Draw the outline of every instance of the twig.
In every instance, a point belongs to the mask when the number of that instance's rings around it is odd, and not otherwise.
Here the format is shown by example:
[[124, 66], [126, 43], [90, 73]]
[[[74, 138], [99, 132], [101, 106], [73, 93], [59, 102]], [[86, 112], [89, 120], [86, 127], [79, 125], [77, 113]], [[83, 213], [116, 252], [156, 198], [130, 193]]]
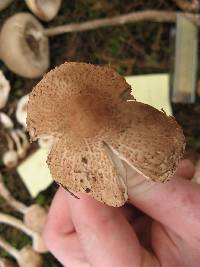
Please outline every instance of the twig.
[[[130, 23], [137, 22], [146, 21], [172, 23], [176, 22], [177, 12], [173, 11], [148, 10], [144, 11], [142, 11], [134, 12], [127, 14], [117, 16], [112, 18], [98, 19], [90, 21], [79, 23], [74, 23], [66, 25], [60, 26], [55, 27], [47, 29], [44, 30], [44, 34], [48, 36], [53, 36], [70, 32], [78, 32], [90, 30], [108, 26], [111, 26], [122, 25], [126, 23]], [[184, 13], [186, 16], [199, 26], [200, 26], [200, 15], [188, 13]]]
[[184, 11], [190, 12], [194, 12], [199, 10], [200, 8], [200, 4], [199, 0], [173, 0], [178, 7]]

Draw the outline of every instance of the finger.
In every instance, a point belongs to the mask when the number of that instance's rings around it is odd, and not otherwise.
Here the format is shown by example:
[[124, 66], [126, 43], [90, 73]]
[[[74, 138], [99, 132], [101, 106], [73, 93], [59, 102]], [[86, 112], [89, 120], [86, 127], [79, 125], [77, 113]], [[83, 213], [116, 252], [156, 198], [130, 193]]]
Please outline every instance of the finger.
[[[148, 181], [140, 175], [136, 175], [131, 177], [132, 170], [128, 166], [128, 178], [129, 186], [128, 184], [130, 202], [150, 216], [160, 222], [167, 226], [175, 232], [182, 236], [183, 238], [188, 239], [194, 243], [198, 243], [199, 236], [200, 222], [200, 186], [178, 177], [173, 178], [171, 181], [164, 184], [162, 183]], [[177, 171], [180, 173], [185, 174], [182, 167]], [[191, 165], [191, 169], [186, 171], [188, 172], [193, 173], [193, 168]]]
[[[121, 213], [119, 209], [109, 207], [87, 196], [80, 194], [80, 200], [74, 199], [69, 194], [68, 199], [73, 221], [82, 246], [86, 256], [91, 265], [97, 267], [108, 267], [112, 266], [119, 267], [125, 266], [127, 267], [140, 267], [143, 260], [143, 251], [133, 230]], [[155, 263], [151, 266], [156, 266]]]
[[59, 261], [66, 266], [77, 267], [90, 267], [86, 260], [80, 245], [71, 217], [67, 202], [66, 192], [62, 189], [59, 189], [55, 196], [50, 209], [46, 226], [43, 234], [45, 242], [50, 252], [52, 252]]
[[194, 166], [190, 160], [185, 159], [183, 160], [179, 163], [179, 166], [176, 172], [176, 175], [180, 177], [182, 177], [186, 179], [190, 179], [189, 180], [194, 176], [195, 170]]
[[52, 202], [51, 207], [48, 214], [48, 220], [46, 226], [46, 231], [48, 226], [52, 227], [51, 228], [51, 232], [48, 234], [53, 234], [59, 231], [59, 233], [63, 233], [65, 234], [74, 232], [75, 230], [73, 223], [71, 219], [71, 215], [68, 207], [67, 200], [66, 192], [63, 188], [59, 188]]

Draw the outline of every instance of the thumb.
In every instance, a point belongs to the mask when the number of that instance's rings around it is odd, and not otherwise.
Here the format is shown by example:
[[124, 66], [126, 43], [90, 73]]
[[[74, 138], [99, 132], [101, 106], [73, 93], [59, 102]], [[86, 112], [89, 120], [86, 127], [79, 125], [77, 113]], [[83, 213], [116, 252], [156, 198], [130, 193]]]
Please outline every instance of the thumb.
[[92, 266], [98, 267], [103, 266], [113, 266], [117, 267], [126, 266], [140, 266], [142, 259], [142, 251], [137, 238], [131, 227], [122, 215], [119, 209], [116, 209], [103, 204], [83, 194], [79, 194], [81, 202], [67, 194], [69, 208], [74, 226], [86, 257]]

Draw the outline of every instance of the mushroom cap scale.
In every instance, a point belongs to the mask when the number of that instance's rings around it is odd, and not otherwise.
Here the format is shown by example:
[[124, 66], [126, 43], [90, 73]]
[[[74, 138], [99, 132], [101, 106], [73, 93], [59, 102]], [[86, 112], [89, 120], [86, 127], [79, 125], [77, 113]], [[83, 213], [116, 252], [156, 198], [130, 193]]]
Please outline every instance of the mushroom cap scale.
[[[86, 193], [92, 196], [96, 199], [111, 206], [120, 206], [127, 201], [127, 191], [122, 179], [119, 179], [119, 174], [116, 169], [109, 156], [105, 153], [104, 144], [99, 140], [94, 140], [94, 143], [90, 140], [85, 140], [80, 139], [74, 142], [73, 137], [68, 135], [58, 141], [53, 147], [48, 157], [48, 162], [52, 176], [62, 187], [70, 190], [70, 191]], [[68, 179], [65, 177], [71, 177]]]
[[[95, 130], [99, 123], [103, 122], [100, 118], [99, 112], [101, 111], [103, 116], [106, 112], [112, 114], [113, 110], [109, 106], [113, 101], [117, 101], [121, 93], [125, 90], [130, 89], [130, 87], [123, 78], [112, 69], [108, 67], [101, 67], [83, 63], [65, 63], [46, 74], [43, 78], [33, 90], [29, 99], [27, 115], [27, 128], [33, 140], [43, 135], [48, 135], [58, 137], [66, 132], [70, 128], [74, 126], [75, 134], [79, 135], [83, 134], [80, 130], [84, 130], [84, 123], [90, 124], [91, 127]], [[91, 134], [91, 128], [87, 128], [85, 134]], [[89, 106], [95, 114], [93, 115], [87, 110]], [[98, 124], [94, 119], [94, 115], [98, 116]], [[105, 112], [101, 106], [101, 103], [106, 108]], [[84, 116], [84, 112], [86, 112], [87, 116]]]
[[8, 67], [10, 69], [15, 73], [24, 77], [31, 78], [35, 78], [39, 77], [48, 69], [49, 65], [49, 47], [48, 38], [43, 35], [43, 26], [39, 23], [35, 17], [28, 13], [17, 13], [5, 21], [2, 27], [0, 37], [0, 54], [1, 58]]
[[109, 145], [114, 153], [116, 153], [120, 159], [124, 161], [134, 169], [145, 176], [148, 179], [164, 182], [169, 179], [175, 172], [178, 163], [185, 151], [185, 138], [182, 130], [175, 120], [172, 116], [168, 116], [164, 113], [159, 111], [151, 106], [136, 101], [134, 102], [127, 102], [125, 107], [129, 106], [130, 110], [129, 114], [133, 113], [131, 123], [127, 129], [123, 133], [119, 133], [116, 139], [105, 140]]
[[177, 165], [184, 152], [185, 140], [181, 129], [174, 119], [148, 105], [134, 101], [128, 102], [122, 98], [124, 91], [130, 90], [130, 87], [122, 77], [109, 67], [102, 67], [81, 63], [66, 63], [47, 74], [38, 85], [34, 88], [29, 100], [27, 122], [28, 130], [33, 140], [44, 134], [48, 134], [57, 137], [48, 158], [48, 164], [53, 178], [64, 187], [75, 192], [85, 192], [98, 200], [113, 206], [122, 206], [127, 199], [126, 173], [121, 160], [126, 161], [131, 167], [150, 179], [157, 181], [167, 181], [174, 173]]
[[42, 20], [47, 21], [49, 21], [53, 19], [57, 14], [60, 8], [62, 0], [25, 0], [30, 10], [38, 17]]

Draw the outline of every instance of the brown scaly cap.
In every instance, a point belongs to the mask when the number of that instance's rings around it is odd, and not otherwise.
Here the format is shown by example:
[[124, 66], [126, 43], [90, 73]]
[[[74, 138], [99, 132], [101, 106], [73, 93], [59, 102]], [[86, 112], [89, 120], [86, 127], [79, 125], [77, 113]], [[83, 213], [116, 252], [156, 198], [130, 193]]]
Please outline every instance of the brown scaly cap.
[[127, 102], [123, 93], [131, 89], [126, 80], [109, 67], [102, 67], [81, 63], [66, 63], [49, 72], [33, 90], [29, 100], [27, 122], [28, 130], [33, 141], [45, 133], [54, 136], [56, 140], [48, 158], [48, 164], [53, 178], [66, 189], [76, 192], [85, 192], [100, 201], [112, 206], [122, 206], [127, 199], [126, 174], [122, 161], [126, 161], [131, 166], [146, 177], [156, 181], [164, 181], [170, 178], [174, 173], [177, 165], [184, 152], [185, 140], [181, 129], [173, 118], [168, 116], [152, 107], [135, 101]]
[[112, 109], [108, 106], [114, 101], [117, 100], [122, 92], [130, 87], [123, 78], [112, 69], [108, 67], [101, 67], [83, 63], [65, 63], [46, 74], [44, 77], [33, 90], [28, 105], [28, 116], [27, 123], [28, 129], [33, 140], [44, 134], [48, 134], [57, 137], [66, 133], [69, 129], [73, 128], [75, 134], [79, 134], [79, 131], [88, 131], [90, 132], [96, 128], [100, 128], [100, 124], [105, 122], [102, 120], [108, 117], [106, 113], [112, 113]]
[[148, 105], [136, 101], [134, 102], [129, 102], [125, 104], [126, 108], [124, 106], [123, 111], [125, 112], [124, 116], [132, 118], [130, 124], [123, 133], [119, 133], [117, 138], [108, 140], [104, 139], [118, 155], [118, 157], [127, 162], [132, 167], [145, 176], [155, 181], [161, 181], [163, 182], [170, 179], [174, 174], [179, 161], [183, 156], [185, 148], [185, 139], [182, 130], [173, 117], [167, 115]]

